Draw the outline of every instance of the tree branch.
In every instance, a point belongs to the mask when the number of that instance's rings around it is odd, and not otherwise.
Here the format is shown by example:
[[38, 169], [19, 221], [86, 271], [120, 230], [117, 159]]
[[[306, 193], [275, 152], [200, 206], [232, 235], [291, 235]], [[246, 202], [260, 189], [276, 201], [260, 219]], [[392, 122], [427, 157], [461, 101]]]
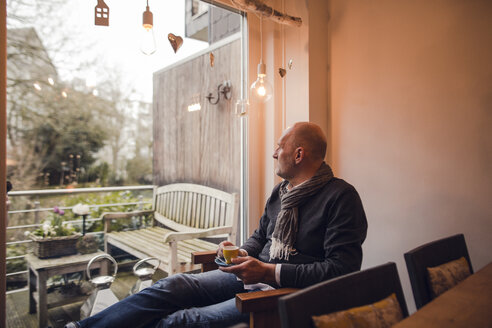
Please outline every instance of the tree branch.
[[245, 11], [253, 12], [262, 15], [266, 18], [273, 20], [281, 24], [300, 27], [302, 25], [302, 21], [301, 17], [297, 17], [289, 15], [285, 13], [280, 12], [271, 7], [267, 5], [261, 0], [229, 0], [241, 9]]

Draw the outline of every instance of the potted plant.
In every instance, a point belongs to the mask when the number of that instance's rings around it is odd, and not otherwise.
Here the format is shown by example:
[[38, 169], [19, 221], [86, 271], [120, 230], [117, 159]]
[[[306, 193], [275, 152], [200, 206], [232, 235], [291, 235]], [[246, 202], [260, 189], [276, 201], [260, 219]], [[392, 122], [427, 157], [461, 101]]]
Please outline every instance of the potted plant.
[[75, 246], [77, 241], [81, 234], [77, 232], [73, 226], [69, 223], [64, 222], [63, 217], [65, 213], [62, 209], [54, 206], [53, 213], [43, 223], [41, 227], [29, 234], [29, 236], [33, 241], [33, 253], [40, 258], [47, 258], [74, 254], [78, 251]]

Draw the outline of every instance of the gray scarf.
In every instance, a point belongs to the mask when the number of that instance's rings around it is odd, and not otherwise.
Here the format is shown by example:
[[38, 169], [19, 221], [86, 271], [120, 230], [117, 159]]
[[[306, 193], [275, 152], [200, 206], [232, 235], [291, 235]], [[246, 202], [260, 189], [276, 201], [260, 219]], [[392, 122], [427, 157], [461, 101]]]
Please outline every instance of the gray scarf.
[[277, 258], [278, 259], [288, 260], [294, 244], [298, 229], [298, 207], [315, 194], [329, 181], [333, 178], [333, 173], [330, 167], [323, 162], [315, 175], [308, 180], [290, 190], [287, 189], [289, 182], [285, 180], [281, 183], [279, 191], [281, 202], [281, 209], [278, 214], [277, 219], [272, 237], [272, 244], [270, 248], [270, 260]]

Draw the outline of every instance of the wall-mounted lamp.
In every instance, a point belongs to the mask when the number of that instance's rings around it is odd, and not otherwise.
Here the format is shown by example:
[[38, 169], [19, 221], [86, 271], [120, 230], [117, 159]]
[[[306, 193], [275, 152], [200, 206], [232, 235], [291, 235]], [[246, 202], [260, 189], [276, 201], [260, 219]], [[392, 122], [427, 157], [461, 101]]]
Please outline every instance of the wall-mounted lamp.
[[200, 98], [200, 94], [194, 94], [192, 97], [191, 102], [187, 107], [188, 112], [200, 111], [201, 109]]
[[210, 104], [215, 105], [219, 102], [221, 93], [226, 100], [232, 99], [231, 98], [231, 90], [232, 86], [230, 81], [228, 80], [227, 80], [218, 85], [217, 90], [217, 100], [213, 101], [216, 97], [211, 93], [209, 93], [206, 97], [208, 100]]

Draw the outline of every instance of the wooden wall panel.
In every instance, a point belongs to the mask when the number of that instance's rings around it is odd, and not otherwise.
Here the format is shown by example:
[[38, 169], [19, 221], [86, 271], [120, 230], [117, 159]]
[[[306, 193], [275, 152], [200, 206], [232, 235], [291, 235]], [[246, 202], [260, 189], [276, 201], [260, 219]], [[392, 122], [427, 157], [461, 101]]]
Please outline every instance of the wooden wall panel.
[[[154, 184], [161, 185], [178, 182], [187, 182], [201, 184], [231, 192], [240, 192], [240, 118], [235, 115], [235, 104], [240, 95], [240, 71], [241, 49], [240, 38], [212, 51], [215, 57], [215, 67], [210, 67], [209, 52], [186, 62], [160, 71], [154, 74], [153, 118], [154, 156], [153, 160], [154, 176]], [[222, 97], [217, 105], [211, 105], [205, 97], [211, 92], [217, 97], [217, 86], [225, 80], [230, 80], [232, 84], [232, 96], [229, 101]], [[188, 112], [187, 107], [197, 93], [202, 107], [200, 111]]]

